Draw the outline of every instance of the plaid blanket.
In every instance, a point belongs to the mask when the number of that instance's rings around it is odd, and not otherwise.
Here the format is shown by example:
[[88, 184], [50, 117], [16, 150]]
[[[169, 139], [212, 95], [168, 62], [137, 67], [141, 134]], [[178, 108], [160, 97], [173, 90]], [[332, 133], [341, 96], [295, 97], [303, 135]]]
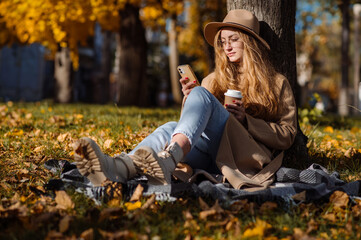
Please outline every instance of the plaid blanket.
[[[337, 190], [345, 192], [351, 197], [359, 197], [361, 194], [361, 181], [356, 181], [347, 183], [341, 180], [337, 172], [330, 173], [323, 167], [317, 164], [313, 164], [308, 168], [303, 170], [281, 167], [276, 174], [276, 181], [272, 186], [266, 189], [251, 191], [234, 189], [227, 183], [215, 184], [200, 175], [194, 183], [185, 183], [175, 182], [169, 185], [153, 185], [147, 184], [147, 180], [145, 176], [133, 179], [122, 185], [122, 191], [124, 196], [129, 199], [138, 184], [141, 184], [144, 188], [143, 195], [148, 196], [155, 194], [157, 201], [174, 201], [179, 197], [207, 197], [216, 200], [223, 204], [227, 205], [239, 200], [247, 199], [261, 204], [266, 201], [275, 201], [289, 205], [296, 204], [302, 202], [310, 202], [322, 200], [327, 200], [332, 193]], [[89, 180], [81, 175], [77, 169], [75, 164], [64, 160], [53, 160], [46, 161], [45, 167], [54, 173], [60, 173], [60, 179], [52, 179], [46, 185], [47, 190], [63, 190], [69, 187], [75, 187], [77, 191], [82, 192], [99, 203], [106, 198], [110, 191], [104, 187], [94, 187]]]

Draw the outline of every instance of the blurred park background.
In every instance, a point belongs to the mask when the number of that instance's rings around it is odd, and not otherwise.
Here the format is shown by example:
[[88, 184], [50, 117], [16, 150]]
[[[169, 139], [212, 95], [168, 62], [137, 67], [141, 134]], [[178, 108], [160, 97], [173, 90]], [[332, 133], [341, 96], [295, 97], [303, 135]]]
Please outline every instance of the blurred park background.
[[[78, 102], [104, 104], [113, 103], [122, 106], [166, 107], [180, 104], [182, 99], [178, 74], [175, 69], [178, 64], [190, 64], [200, 80], [212, 71], [214, 64], [213, 49], [205, 42], [202, 32], [204, 25], [210, 21], [222, 21], [227, 11], [227, 0], [165, 0], [161, 1], [151, 0], [57, 0], [0, 0], [0, 102], [15, 101], [40, 101], [44, 99], [52, 99], [56, 102], [63, 103]], [[321, 111], [343, 115], [360, 114], [361, 98], [360, 75], [360, 23], [361, 2], [349, 0], [297, 0], [295, 32], [297, 72], [297, 85], [296, 90], [298, 105], [303, 108], [315, 108]]]

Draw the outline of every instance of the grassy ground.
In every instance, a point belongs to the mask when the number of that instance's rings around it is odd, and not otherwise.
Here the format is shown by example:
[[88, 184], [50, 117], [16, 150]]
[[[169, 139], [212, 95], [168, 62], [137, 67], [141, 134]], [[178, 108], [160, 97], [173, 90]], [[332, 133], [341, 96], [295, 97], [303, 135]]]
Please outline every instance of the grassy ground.
[[[133, 202], [125, 201], [120, 192], [114, 194], [113, 198], [98, 205], [73, 189], [53, 192], [44, 189], [44, 185], [49, 179], [58, 178], [60, 173], [51, 173], [43, 167], [45, 161], [51, 159], [72, 159], [71, 143], [80, 137], [88, 136], [96, 140], [105, 152], [111, 155], [130, 150], [146, 136], [163, 123], [179, 118], [179, 109], [154, 109], [122, 108], [110, 105], [57, 105], [50, 102], [32, 103], [9, 103], [0, 103], [0, 193], [1, 197], [0, 212], [0, 239], [74, 239], [78, 238], [91, 239], [107, 238], [122, 239], [305, 239], [360, 239], [361, 227], [359, 223], [361, 215], [361, 201], [355, 200], [351, 203], [345, 194], [337, 191], [328, 201], [306, 204], [300, 204], [289, 209], [283, 209], [275, 203], [267, 202], [260, 206], [255, 203], [244, 200], [225, 208], [208, 199], [179, 199], [174, 203], [158, 202], [151, 198], [138, 197]], [[339, 171], [343, 180], [348, 181], [361, 180], [361, 129], [361, 119], [339, 118], [333, 116], [319, 117], [309, 112], [301, 112], [301, 129], [309, 138], [309, 152], [313, 162], [317, 162], [331, 170]]]

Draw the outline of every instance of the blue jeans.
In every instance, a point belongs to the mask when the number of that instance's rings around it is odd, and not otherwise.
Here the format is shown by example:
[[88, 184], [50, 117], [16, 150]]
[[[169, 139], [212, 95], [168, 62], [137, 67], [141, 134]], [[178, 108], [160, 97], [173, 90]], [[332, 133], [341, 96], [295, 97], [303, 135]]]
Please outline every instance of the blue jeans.
[[147, 137], [134, 149], [128, 154], [132, 155], [141, 146], [146, 146], [150, 147], [156, 152], [162, 151], [167, 143], [170, 143], [172, 136], [179, 133], [184, 134], [188, 139], [191, 145], [191, 150], [185, 157], [184, 162], [185, 162], [195, 169], [202, 169], [212, 173], [220, 173], [215, 163], [216, 158], [220, 142], [226, 122], [228, 119], [229, 113], [223, 106], [209, 91], [202, 87], [195, 87], [188, 96], [183, 107], [183, 110], [179, 122], [169, 122], [159, 127], [151, 134]]

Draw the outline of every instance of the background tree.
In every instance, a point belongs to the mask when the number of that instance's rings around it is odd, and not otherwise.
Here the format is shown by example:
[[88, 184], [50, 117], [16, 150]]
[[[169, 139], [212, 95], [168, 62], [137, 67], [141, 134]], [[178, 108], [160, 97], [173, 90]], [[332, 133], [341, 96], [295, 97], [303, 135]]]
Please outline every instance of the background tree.
[[[118, 53], [119, 61], [118, 73], [119, 101], [119, 105], [145, 105], [146, 101], [147, 80], [145, 76], [147, 56], [146, 58], [147, 48], [145, 38], [145, 30], [139, 14], [140, 9], [145, 7], [156, 6], [169, 10], [174, 3], [180, 0], [165, 0], [161, 1], [151, 0], [63, 0], [56, 1], [48, 0], [21, 0], [17, 1], [7, 0], [0, 1], [0, 12], [1, 18], [12, 35], [17, 36], [21, 43], [28, 44], [39, 42], [49, 49], [54, 57], [57, 51], [63, 48], [68, 48], [70, 53], [65, 56], [69, 56], [73, 63], [75, 70], [78, 66], [78, 49], [79, 45], [86, 45], [88, 38], [94, 34], [94, 25], [98, 21], [103, 30], [115, 32], [119, 34], [118, 49], [121, 51]], [[62, 57], [63, 61], [55, 61], [55, 67], [67, 65], [64, 61], [68, 58]], [[62, 74], [61, 77], [68, 76], [68, 74]], [[148, 18], [145, 13], [143, 19]], [[59, 84], [65, 86], [70, 84]]]
[[[181, 104], [182, 100], [181, 86], [179, 82], [179, 76], [177, 71], [177, 67], [179, 62], [178, 43], [178, 34], [179, 30], [178, 25], [178, 16], [184, 12], [184, 0], [173, 0], [171, 1], [155, 1], [155, 3], [144, 7], [142, 10], [143, 15], [142, 19], [146, 26], [150, 27], [154, 30], [158, 30], [168, 33], [169, 63], [169, 68], [171, 84], [171, 90], [173, 97], [173, 101], [177, 104]], [[166, 25], [166, 18], [168, 21], [168, 29], [165, 29]]]
[[[319, 70], [323, 70], [323, 73], [319, 72], [321, 76], [328, 78], [328, 85], [332, 86], [330, 90], [330, 96], [338, 102], [338, 112], [342, 115], [349, 115], [350, 96], [356, 95], [357, 88], [350, 92], [349, 89], [350, 83], [349, 74], [351, 63], [349, 50], [355, 48], [350, 42], [350, 37], [352, 26], [351, 17], [355, 17], [350, 14], [352, 5], [361, 1], [349, 0], [319, 0], [315, 1], [307, 0], [302, 0], [297, 3], [312, 7], [304, 8], [299, 19], [302, 23], [305, 30], [303, 36], [299, 35], [299, 46], [302, 46], [307, 38], [313, 42], [314, 50], [319, 51], [323, 51], [326, 58], [318, 63]], [[316, 37], [306, 37], [310, 32]], [[310, 22], [314, 23], [315, 19], [318, 24], [309, 25]], [[309, 49], [303, 47], [302, 51], [308, 51]], [[359, 50], [355, 49], [354, 54], [359, 53]], [[337, 59], [337, 64], [334, 66], [334, 59]], [[322, 84], [326, 86], [326, 81]], [[337, 34], [338, 38], [333, 37]]]
[[199, 1], [190, 1], [187, 11], [187, 17], [184, 25], [179, 35], [179, 52], [186, 56], [195, 71], [204, 76], [210, 73], [214, 67], [214, 50], [205, 40], [203, 36], [203, 29], [206, 24], [211, 21], [222, 21], [227, 12], [226, 5], [226, 0], [203, 0]]
[[309, 105], [309, 101], [310, 93], [315, 92], [321, 93], [329, 98], [329, 103], [326, 98], [322, 101], [326, 102], [325, 109], [327, 111], [337, 112], [337, 106], [339, 86], [339, 79], [341, 79], [341, 68], [340, 64], [341, 42], [340, 36], [341, 32], [340, 17], [337, 7], [325, 9], [326, 5], [312, 3], [308, 0], [297, 1], [296, 24], [296, 46], [297, 58], [301, 61], [302, 57], [308, 66], [303, 65], [298, 70], [298, 74], [301, 74], [305, 67], [310, 71], [306, 79], [301, 76], [298, 80], [303, 87], [301, 103], [300, 107], [314, 107]]
[[[261, 22], [261, 35], [269, 44], [271, 48], [271, 52], [272, 60], [278, 71], [287, 77], [294, 91], [296, 97], [297, 99], [296, 88], [297, 84], [296, 63], [295, 34], [295, 24], [296, 0], [272, 0], [268, 1], [258, 0], [227, 0], [227, 6], [228, 10], [241, 8], [246, 9], [254, 13]], [[290, 150], [287, 151], [285, 161], [285, 165], [292, 164], [293, 166], [298, 165], [298, 167], [308, 167], [309, 161], [307, 146], [306, 147], [307, 139], [298, 126], [298, 131], [295, 142]]]

